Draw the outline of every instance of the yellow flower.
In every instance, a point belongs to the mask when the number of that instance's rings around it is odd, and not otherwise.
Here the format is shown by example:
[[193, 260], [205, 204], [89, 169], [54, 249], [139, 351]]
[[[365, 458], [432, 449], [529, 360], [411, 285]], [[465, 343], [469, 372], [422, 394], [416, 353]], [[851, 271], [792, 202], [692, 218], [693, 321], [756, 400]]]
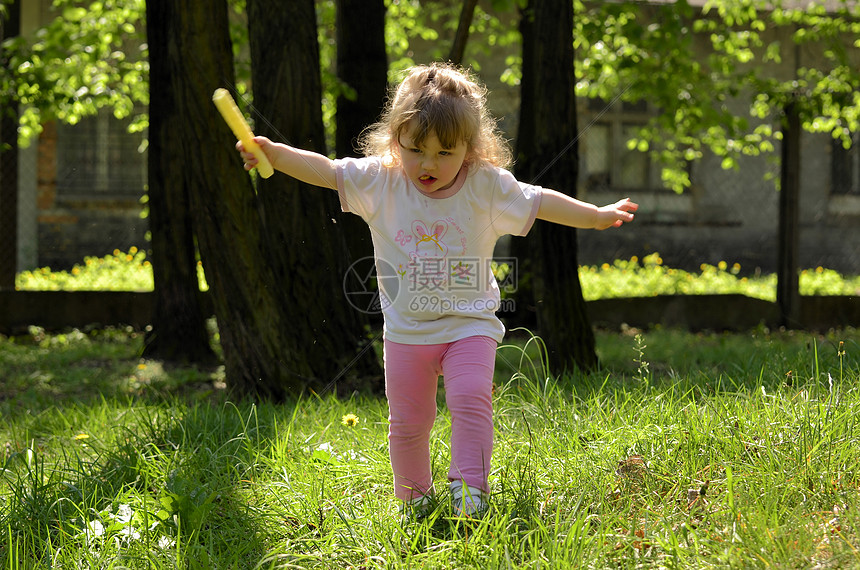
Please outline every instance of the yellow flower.
[[76, 440], [84, 440], [89, 438], [90, 437], [88, 434], [84, 433], [80, 433], [76, 435], [75, 435], [73, 439]]
[[357, 416], [350, 413], [342, 416], [342, 424], [346, 426], [352, 427], [358, 424], [361, 419]]
[[137, 247], [136, 246], [132, 246], [129, 250], [129, 253], [133, 255], [137, 253], [139, 251]]
[[138, 369], [140, 370], [144, 370], [148, 367], [147, 366], [145, 363], [139, 363], [137, 366]]

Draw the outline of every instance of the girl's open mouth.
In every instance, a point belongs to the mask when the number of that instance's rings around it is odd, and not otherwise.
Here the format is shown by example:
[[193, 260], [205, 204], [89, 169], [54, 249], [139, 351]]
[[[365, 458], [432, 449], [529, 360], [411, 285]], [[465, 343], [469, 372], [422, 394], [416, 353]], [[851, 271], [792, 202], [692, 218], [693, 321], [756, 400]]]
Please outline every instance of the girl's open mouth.
[[436, 179], [436, 178], [426, 174], [419, 177], [419, 181], [423, 184], [426, 185], [430, 185], [437, 180]]

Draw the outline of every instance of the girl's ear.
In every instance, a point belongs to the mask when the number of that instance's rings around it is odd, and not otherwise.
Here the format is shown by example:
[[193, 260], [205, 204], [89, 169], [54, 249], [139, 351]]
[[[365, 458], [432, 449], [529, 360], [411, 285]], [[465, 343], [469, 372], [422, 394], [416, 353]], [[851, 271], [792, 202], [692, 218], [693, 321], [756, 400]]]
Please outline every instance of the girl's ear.
[[464, 164], [469, 165], [476, 163], [477, 158], [477, 154], [471, 144], [467, 143], [467, 151], [464, 158]]
[[399, 146], [392, 137], [389, 142], [388, 152], [386, 154], [383, 158], [383, 164], [387, 167], [391, 167], [395, 166], [401, 162], [401, 156], [399, 150]]
[[399, 160], [401, 155], [400, 152], [400, 146], [399, 141], [396, 135], [389, 129], [389, 153], [394, 157]]

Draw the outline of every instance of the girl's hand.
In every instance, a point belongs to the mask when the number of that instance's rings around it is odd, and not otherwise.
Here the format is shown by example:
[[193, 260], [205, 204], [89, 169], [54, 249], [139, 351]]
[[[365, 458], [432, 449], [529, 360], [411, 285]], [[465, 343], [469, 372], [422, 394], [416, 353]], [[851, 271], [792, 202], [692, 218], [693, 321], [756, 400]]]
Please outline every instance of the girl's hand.
[[612, 227], [619, 227], [626, 222], [631, 222], [634, 218], [633, 212], [637, 211], [639, 206], [628, 198], [626, 198], [613, 204], [598, 208], [598, 220], [595, 229], [602, 230]]
[[[238, 141], [235, 148], [239, 151], [240, 155], [244, 162], [244, 167], [246, 171], [249, 171], [257, 166], [259, 161], [257, 159], [252, 153], [246, 151], [241, 141]], [[252, 140], [258, 144], [261, 149], [271, 161], [272, 159], [270, 152], [273, 144], [271, 140], [266, 137], [261, 136], [257, 136]]]

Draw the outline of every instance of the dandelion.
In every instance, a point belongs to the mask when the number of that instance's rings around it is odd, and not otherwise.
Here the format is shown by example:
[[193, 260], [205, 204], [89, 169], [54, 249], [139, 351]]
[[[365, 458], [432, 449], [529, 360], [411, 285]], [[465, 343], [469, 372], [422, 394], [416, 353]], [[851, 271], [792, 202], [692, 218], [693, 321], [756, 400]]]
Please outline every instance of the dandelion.
[[89, 439], [89, 435], [85, 433], [77, 433], [73, 438], [73, 439], [78, 441], [82, 440]]
[[341, 421], [344, 426], [352, 427], [358, 424], [360, 420], [360, 418], [354, 414], [349, 414], [343, 415]]
[[148, 366], [144, 363], [139, 363], [137, 366], [138, 370], [145, 370], [147, 367]]

